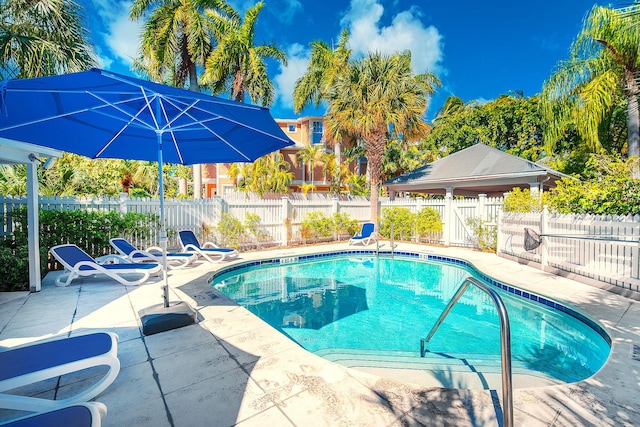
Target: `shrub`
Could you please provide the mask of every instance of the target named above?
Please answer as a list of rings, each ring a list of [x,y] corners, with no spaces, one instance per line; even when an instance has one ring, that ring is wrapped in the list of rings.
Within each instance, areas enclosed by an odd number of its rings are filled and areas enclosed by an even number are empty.
[[[416,234],[419,239],[422,237],[428,237],[430,234],[442,232],[443,226],[439,212],[433,208],[425,207],[415,216],[415,226]]]
[[[415,215],[408,208],[402,207],[383,208],[380,223],[380,235],[389,238],[391,237],[391,227],[393,224],[394,234],[394,238],[400,240],[410,240],[413,234],[413,228],[415,220]]]
[[[238,249],[240,240],[245,233],[245,228],[241,221],[228,213],[223,213],[219,222],[216,228],[220,239],[220,244],[223,246]]]
[[[159,227],[159,222],[156,215],[133,213],[122,214],[115,212],[89,211],[63,211],[41,210],[39,214],[39,238],[40,242],[41,274],[45,275],[46,271],[61,268],[48,253],[48,249],[57,245],[71,243],[75,244],[92,256],[97,257],[112,252],[109,239],[113,237],[124,237],[131,240],[149,242]],[[0,264],[0,290],[28,290],[28,242],[27,211],[25,207],[21,207],[5,214],[3,221],[13,223],[13,235],[5,239],[0,246],[2,262]]]
[[[336,240],[340,240],[341,237],[351,237],[357,232],[359,228],[357,220],[351,218],[351,216],[347,213],[335,212],[332,218],[333,225],[335,230]]]
[[[334,230],[333,221],[322,212],[317,211],[313,211],[306,214],[301,225],[301,235],[304,240],[317,240],[332,237]]]
[[[637,164],[638,158],[634,157],[623,160],[616,156],[592,155],[587,163],[583,172],[583,181],[567,178],[558,181],[556,187],[550,191],[548,202],[551,209],[560,213],[568,213],[610,215],[617,215],[640,214],[640,180],[634,177],[634,168]]]
[[[495,251],[497,243],[497,228],[481,218],[468,217],[466,221],[466,224],[471,227],[473,233],[476,239],[476,242],[479,248],[483,251]]]
[[[504,200],[502,208],[504,212],[517,212],[521,213],[532,212],[540,212],[542,208],[547,202],[549,196],[547,192],[544,192],[541,197],[539,193],[533,193],[528,189],[522,189],[515,187],[507,195]]]
[[[271,237],[268,233],[261,229],[260,226],[261,219],[259,215],[254,213],[247,212],[245,216],[245,220],[244,225],[246,233],[253,238],[258,248],[260,247],[260,242],[270,239]]]

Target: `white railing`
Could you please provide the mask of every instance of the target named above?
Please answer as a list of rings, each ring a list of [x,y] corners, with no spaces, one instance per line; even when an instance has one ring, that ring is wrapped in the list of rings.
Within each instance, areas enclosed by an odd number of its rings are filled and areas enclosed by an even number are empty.
[[[497,253],[539,264],[542,269],[553,271],[557,269],[563,272],[572,273],[634,291],[640,291],[640,215],[617,216],[605,215],[566,215],[549,213],[546,209],[540,213],[502,213],[498,235]],[[525,228],[530,228],[540,235],[541,244],[535,249],[528,251],[524,247]]]

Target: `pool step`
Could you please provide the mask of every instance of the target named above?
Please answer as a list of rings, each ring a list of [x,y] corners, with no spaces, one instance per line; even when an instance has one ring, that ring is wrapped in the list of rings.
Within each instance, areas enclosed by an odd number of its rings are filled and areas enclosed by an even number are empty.
[[[501,380],[501,359],[499,355],[470,353],[447,354],[427,352],[424,358],[420,357],[419,352],[341,349],[333,349],[316,350],[316,354],[326,359],[344,366],[361,370],[383,376],[388,376],[396,378],[406,377],[407,381],[425,385],[477,389],[498,388]],[[511,362],[515,386],[524,387],[562,383],[541,373],[527,368],[524,362],[515,360]]]
[[[419,352],[392,351],[343,349],[333,349],[318,350],[314,353],[326,359],[348,367],[392,367],[400,369],[432,369],[440,367],[446,367],[451,370],[458,371],[470,371],[475,367],[487,370],[500,372],[501,366],[500,356],[488,354],[448,354],[427,352],[424,357],[420,357]],[[512,368],[516,367],[515,361]]]

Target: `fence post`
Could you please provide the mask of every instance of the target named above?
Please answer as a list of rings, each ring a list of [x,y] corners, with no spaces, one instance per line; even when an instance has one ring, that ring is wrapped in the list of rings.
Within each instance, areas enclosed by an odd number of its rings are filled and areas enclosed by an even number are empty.
[[[483,224],[487,221],[487,217],[486,208],[485,210],[487,195],[485,194],[478,194],[478,207],[480,215],[479,215],[483,223]]]
[[[548,207],[549,206],[545,205],[541,213],[541,222],[540,226],[541,242],[541,268],[544,272],[548,265],[548,258],[549,252],[548,241],[548,237],[544,236],[547,232],[548,228],[548,220],[549,212]]]
[[[445,198],[445,212],[444,234],[444,242],[445,246],[449,246],[451,241],[451,234],[453,233],[452,220],[452,192],[450,188],[447,188]]]
[[[338,213],[340,210],[339,202],[338,197],[334,195],[333,197],[332,195],[332,214]]]
[[[502,209],[498,210],[496,228],[496,253],[498,256],[501,252],[501,248],[503,244],[502,227],[502,222],[503,214]]]
[[[282,196],[281,218],[283,218],[282,224],[281,243],[282,246],[288,246],[291,233],[290,202],[288,196]]]

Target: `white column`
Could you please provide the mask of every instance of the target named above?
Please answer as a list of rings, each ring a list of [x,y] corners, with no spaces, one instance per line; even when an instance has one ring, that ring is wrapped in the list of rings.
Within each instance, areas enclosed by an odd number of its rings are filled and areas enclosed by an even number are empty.
[[[39,227],[38,204],[38,197],[37,162],[30,162],[26,164],[27,168],[27,212],[28,234],[29,281],[30,292],[39,292],[41,288],[40,259],[39,246]]]
[[[451,234],[454,232],[453,227],[453,221],[452,202],[453,196],[451,187],[447,187],[445,197],[445,220],[443,233],[444,237],[444,244],[449,247],[451,240]]]

